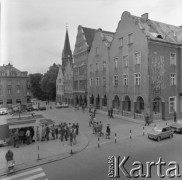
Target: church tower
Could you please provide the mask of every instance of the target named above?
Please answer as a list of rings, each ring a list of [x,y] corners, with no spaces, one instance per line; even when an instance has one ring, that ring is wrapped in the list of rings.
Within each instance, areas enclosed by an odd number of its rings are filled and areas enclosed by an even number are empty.
[[[69,38],[67,26],[66,28],[66,34],[65,39],[64,48],[62,52],[62,67],[65,68],[68,61],[70,61],[71,65],[73,63],[72,52],[70,46]]]

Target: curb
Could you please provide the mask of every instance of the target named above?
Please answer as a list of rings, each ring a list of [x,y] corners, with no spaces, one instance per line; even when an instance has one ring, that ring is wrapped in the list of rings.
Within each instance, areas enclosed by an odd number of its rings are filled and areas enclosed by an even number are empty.
[[[72,153],[68,153],[70,152],[55,155],[42,159],[38,160],[30,161],[29,162],[15,165],[15,173],[21,171],[29,169],[35,167],[42,165],[47,164],[61,160],[68,158],[78,153],[83,151],[88,146],[89,142],[88,138],[84,133],[80,132],[80,134],[82,134],[86,140],[86,142],[83,146],[82,148],[78,147],[78,149]],[[1,172],[0,173],[0,177],[1,177],[5,176],[9,174],[7,171],[7,169],[1,169],[5,171]]]

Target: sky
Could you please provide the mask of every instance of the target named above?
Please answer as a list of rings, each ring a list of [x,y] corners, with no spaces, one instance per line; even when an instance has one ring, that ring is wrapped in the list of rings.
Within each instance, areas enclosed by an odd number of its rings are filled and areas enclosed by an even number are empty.
[[[71,48],[73,53],[76,40],[77,31],[78,25],[82,25],[82,26],[96,29],[101,28],[107,31],[115,32],[118,24],[124,11],[128,11],[133,15],[140,16],[145,13],[149,13],[149,19],[178,26],[182,26],[182,0],[0,0],[1,6],[0,54],[0,65],[11,63],[13,66],[22,71],[28,71],[29,74],[34,73],[45,73],[53,63],[60,64],[62,63],[61,57],[64,44],[66,29],[66,25],[67,23]]]

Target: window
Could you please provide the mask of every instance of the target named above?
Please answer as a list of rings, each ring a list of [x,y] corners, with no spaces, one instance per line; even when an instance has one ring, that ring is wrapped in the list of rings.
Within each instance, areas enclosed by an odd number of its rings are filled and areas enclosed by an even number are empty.
[[[134,37],[133,33],[129,33],[131,34],[128,34],[128,44],[130,44],[134,43]]]
[[[17,81],[17,85],[20,85],[20,81],[18,79]]]
[[[9,85],[11,85],[12,84],[11,80],[8,80],[7,83]]]
[[[125,86],[128,85],[128,75],[123,75],[124,80],[124,84]]]
[[[114,68],[117,69],[118,67],[118,58],[114,59]]]
[[[176,65],[176,53],[170,53],[170,65]]]
[[[103,70],[106,70],[106,62],[104,60],[103,65]]]
[[[96,71],[99,71],[99,65],[100,64],[96,63]]]
[[[20,94],[20,89],[17,89],[17,93]]]
[[[96,47],[96,55],[99,55],[99,47]]]
[[[3,93],[2,89],[2,85],[0,85],[0,95],[4,94]]]
[[[140,73],[136,73],[138,74],[135,74],[135,85],[140,85],[141,81],[140,83],[141,77]]]
[[[11,85],[8,85],[7,89],[7,93],[10,94],[11,94]]]
[[[128,67],[128,56],[123,56],[123,62],[125,67]]]
[[[114,75],[114,86],[118,86],[118,75]]]
[[[16,99],[16,104],[21,104],[21,99]]]
[[[59,83],[61,83],[61,77],[59,80]]]
[[[103,87],[107,86],[106,85],[106,77],[104,75],[103,80]]]
[[[97,77],[96,80],[96,86],[99,86],[99,77]]]
[[[90,86],[93,86],[93,78],[90,78]]]
[[[93,71],[93,67],[91,63],[90,65],[90,71],[92,74]]]
[[[176,97],[169,97],[169,113],[174,113],[172,112],[176,111]]]
[[[119,47],[123,47],[123,37],[121,38],[119,38]]]
[[[171,86],[176,85],[176,73],[171,73],[170,76],[170,84]]]
[[[12,104],[12,99],[7,99],[7,104],[10,104],[8,105]]]
[[[3,105],[3,100],[0,100],[0,105]]]
[[[135,64],[141,64],[141,52],[136,52],[135,55]]]

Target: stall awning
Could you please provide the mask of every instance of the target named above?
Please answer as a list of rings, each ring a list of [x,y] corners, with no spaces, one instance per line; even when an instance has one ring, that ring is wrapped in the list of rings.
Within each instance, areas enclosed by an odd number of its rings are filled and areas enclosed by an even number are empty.
[[[9,125],[9,129],[14,129],[28,127],[34,127],[35,125],[35,123],[28,123],[26,124],[19,124]]]

